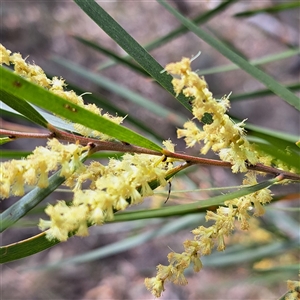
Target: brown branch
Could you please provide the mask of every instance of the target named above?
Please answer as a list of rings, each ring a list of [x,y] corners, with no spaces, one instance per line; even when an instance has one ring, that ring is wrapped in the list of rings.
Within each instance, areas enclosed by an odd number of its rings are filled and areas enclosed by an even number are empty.
[[[227,168],[231,168],[232,164],[231,163],[218,160],[196,157],[184,154],[177,153],[173,153],[167,150],[164,150],[163,153],[168,157],[176,158],[179,159],[184,160],[187,162],[191,162],[192,164],[196,164],[209,165],[222,167]],[[300,175],[298,174],[293,173],[285,171],[272,167],[266,166],[261,164],[257,164],[255,165],[250,165],[246,167],[250,170],[253,170],[259,172],[267,173],[271,174],[275,176],[282,175],[283,179],[300,180]]]
[[[229,168],[233,167],[231,163],[218,160],[197,157],[179,153],[174,153],[164,149],[162,152],[149,149],[120,142],[100,141],[96,139],[85,137],[62,131],[49,124],[48,129],[52,132],[46,133],[28,133],[9,130],[4,129],[0,129],[0,135],[5,135],[14,138],[35,138],[42,139],[55,138],[74,143],[78,142],[83,145],[90,145],[91,147],[90,154],[100,151],[114,151],[126,153],[136,153],[160,156],[164,155],[167,157],[173,158],[187,162],[188,166],[197,164],[215,166]],[[250,170],[271,174],[275,176],[282,175],[284,179],[300,181],[300,175],[260,164],[246,166]]]
[[[41,139],[45,139],[52,138],[53,133],[35,133],[29,132],[31,133],[26,132],[14,131],[12,130],[0,129],[0,135],[8,136],[9,137],[14,139],[19,138],[30,138]]]

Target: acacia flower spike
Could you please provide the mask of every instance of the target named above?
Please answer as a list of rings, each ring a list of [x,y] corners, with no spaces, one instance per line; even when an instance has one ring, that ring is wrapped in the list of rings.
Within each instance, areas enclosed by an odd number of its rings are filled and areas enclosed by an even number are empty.
[[[65,89],[66,84],[63,78],[54,77],[51,79],[48,78],[42,68],[34,64],[27,63],[20,53],[13,53],[0,44],[0,64],[13,65],[14,67],[14,72],[27,80],[36,84],[69,101],[84,108],[113,122],[117,124],[121,124],[124,118],[119,116],[113,116],[107,113],[102,115],[102,109],[98,107],[94,104],[84,104],[82,96],[77,95],[73,90],[69,91]],[[103,140],[112,140],[111,137],[96,130],[93,130],[82,125],[74,123],[73,125],[77,132],[87,137],[89,136]]]
[[[224,206],[218,208],[215,212],[207,211],[206,220],[214,223],[210,227],[200,226],[192,231],[194,238],[193,240],[187,240],[183,243],[184,251],[181,253],[172,252],[168,254],[168,259],[169,265],[165,266],[160,264],[157,267],[157,273],[155,277],[145,279],[145,287],[156,297],[160,297],[164,289],[165,282],[169,281],[175,284],[184,285],[188,283],[183,273],[191,264],[195,272],[199,272],[202,268],[201,256],[210,255],[215,245],[218,251],[224,251],[226,247],[225,242],[225,238],[231,234],[236,227],[236,223],[240,223],[241,229],[245,230],[249,229],[250,209],[254,206],[255,216],[263,215],[264,211],[263,204],[267,203],[271,201],[271,192],[267,189],[262,189],[255,192],[233,200],[225,201]],[[244,180],[243,184],[257,184],[254,172],[249,172]],[[270,181],[270,185],[274,184],[284,179],[282,175],[280,175]]]

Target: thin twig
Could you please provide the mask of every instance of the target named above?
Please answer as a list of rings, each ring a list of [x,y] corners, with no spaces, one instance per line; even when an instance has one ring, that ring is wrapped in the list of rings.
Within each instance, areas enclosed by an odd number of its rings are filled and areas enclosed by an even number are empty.
[[[33,133],[21,132],[3,129],[0,129],[0,135],[5,135],[14,138],[33,138],[44,139],[55,138],[74,143],[78,142],[83,145],[90,145],[91,147],[90,154],[100,151],[114,151],[126,153],[136,153],[160,156],[165,155],[166,157],[173,158],[184,161],[188,164],[188,166],[197,164],[215,166],[229,168],[233,167],[231,163],[218,160],[197,157],[179,153],[174,153],[164,149],[162,152],[128,144],[119,142],[100,141],[96,139],[85,137],[62,131],[49,124],[48,128],[51,132],[47,133]],[[300,181],[300,175],[260,164],[246,166],[250,170],[271,174],[275,176],[282,175],[284,179]]]
[[[14,131],[12,130],[0,129],[0,135],[8,136],[9,137],[14,139],[19,138],[30,138],[41,139],[45,139],[52,138],[53,133],[49,132],[50,133],[35,133],[29,132],[31,133],[26,132]]]
[[[231,163],[218,160],[196,157],[184,154],[177,153],[173,153],[167,150],[164,150],[163,153],[168,157],[176,158],[179,159],[184,160],[193,164],[198,164],[216,166],[228,168],[229,168],[233,167]],[[300,175],[298,174],[293,173],[285,171],[272,167],[266,166],[261,164],[257,164],[255,165],[250,165],[246,167],[250,170],[253,170],[259,172],[267,173],[271,174],[275,176],[281,175],[286,179],[296,180],[299,181],[300,179]]]

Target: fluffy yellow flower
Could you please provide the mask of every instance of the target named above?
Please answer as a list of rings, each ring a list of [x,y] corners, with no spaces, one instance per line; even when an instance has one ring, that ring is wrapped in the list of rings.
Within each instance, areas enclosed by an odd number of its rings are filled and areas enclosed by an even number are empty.
[[[232,121],[226,113],[227,110],[230,106],[228,95],[219,100],[215,99],[209,90],[206,82],[203,77],[199,77],[196,73],[191,70],[190,63],[190,59],[184,57],[179,63],[172,63],[166,66],[165,70],[170,73],[181,77],[172,79],[173,88],[177,95],[181,92],[187,97],[192,98],[192,110],[194,117],[201,121],[205,114],[210,114],[212,118],[212,123],[203,125],[203,132],[191,121],[186,122],[183,129],[177,129],[178,138],[185,137],[185,141],[188,147],[192,147],[197,143],[203,141],[204,145],[201,149],[201,153],[205,154],[211,149],[218,154],[222,160],[231,163],[233,172],[247,172],[246,162],[252,164],[256,164],[258,160],[257,154],[249,142],[245,139],[245,133],[243,128],[244,122],[236,124]]]
[[[39,226],[42,230],[50,226],[50,228],[46,233],[48,240],[57,239],[61,241],[65,241],[69,238],[69,233],[76,231],[77,234],[81,236],[88,236],[88,228],[86,220],[87,218],[86,216],[88,212],[87,207],[73,206],[69,206],[63,201],[59,201],[55,206],[49,205],[48,206],[45,211],[51,218],[51,221],[45,221],[41,219]]]
[[[65,145],[60,143],[55,139],[53,139],[48,141],[47,147],[38,147],[25,159],[8,161],[0,164],[0,198],[7,198],[11,195],[20,196],[24,195],[24,186],[28,185],[32,186],[36,185],[41,188],[44,188],[48,186],[48,175],[50,171],[54,171],[59,167],[61,167],[61,176],[68,177],[77,169],[81,168],[82,164],[80,160],[80,156],[87,148],[80,145],[74,144]]]
[[[76,147],[69,144],[67,148],[63,148],[61,152],[68,150],[63,156],[68,157],[68,153],[72,154],[68,164],[64,170],[64,174],[68,173],[75,165],[77,171],[67,180],[66,185],[73,188],[74,194],[72,205],[68,207],[62,200],[53,206],[49,206],[46,212],[50,217],[50,223],[41,219],[40,227],[44,229],[48,227],[47,236],[64,241],[71,232],[77,235],[87,235],[87,224],[101,224],[109,220],[113,219],[115,211],[126,209],[130,205],[140,203],[144,197],[154,194],[149,185],[150,181],[157,180],[159,184],[163,186],[167,184],[165,177],[172,166],[171,161],[165,160],[164,156],[158,157],[145,154],[133,154],[125,153],[121,160],[111,159],[106,167],[98,162],[93,162],[87,166],[78,166],[78,156],[76,153]],[[166,141],[165,146],[174,151],[174,146],[170,141]],[[76,215],[81,209],[83,213],[80,217]],[[89,182],[89,186],[85,186],[82,190],[83,184]],[[55,142],[52,147],[59,146]]]
[[[27,63],[20,53],[13,53],[0,44],[0,64],[14,65],[14,69],[15,73],[32,82],[71,102],[84,108],[96,114],[101,115],[101,109],[94,104],[89,104],[85,105],[83,100],[81,96],[77,95],[74,91],[68,91],[63,89],[67,86],[62,78],[54,77],[51,79],[48,78],[42,68],[34,64]],[[95,130],[92,130],[80,124],[74,124],[74,128],[82,135],[87,136],[98,138],[102,140],[111,140],[111,137]],[[106,113],[102,116],[112,121],[117,124],[121,124],[124,118],[117,116],[112,116]]]

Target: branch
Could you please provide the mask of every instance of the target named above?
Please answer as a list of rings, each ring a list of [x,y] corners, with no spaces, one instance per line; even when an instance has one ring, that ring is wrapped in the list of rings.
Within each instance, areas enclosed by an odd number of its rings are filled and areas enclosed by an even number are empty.
[[[164,149],[162,152],[151,150],[141,147],[125,143],[119,142],[100,141],[96,139],[85,137],[62,131],[49,124],[48,129],[52,132],[46,133],[28,133],[9,130],[4,129],[0,129],[0,135],[5,135],[14,138],[32,138],[45,139],[55,138],[73,143],[78,142],[83,145],[90,145],[91,149],[90,154],[100,151],[114,151],[126,153],[136,153],[160,156],[165,155],[166,157],[173,158],[187,162],[188,166],[197,164],[215,166],[227,168],[232,168],[232,163],[217,160],[198,157],[178,153],[174,153]],[[271,174],[275,176],[282,175],[284,179],[300,181],[300,175],[260,164],[246,166],[250,170]]]
[[[173,153],[167,150],[164,150],[163,153],[168,157],[170,157],[180,159],[193,164],[197,164],[208,165],[230,168],[233,167],[231,163],[218,160],[202,158],[183,154],[175,153]],[[253,170],[259,172],[267,173],[271,174],[275,176],[282,175],[284,179],[288,179],[300,181],[300,175],[298,174],[293,173],[285,171],[272,167],[266,166],[262,164],[257,164],[255,165],[251,165],[247,166],[248,171],[249,170]]]

